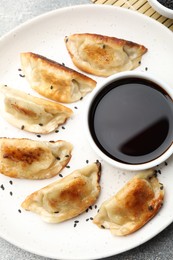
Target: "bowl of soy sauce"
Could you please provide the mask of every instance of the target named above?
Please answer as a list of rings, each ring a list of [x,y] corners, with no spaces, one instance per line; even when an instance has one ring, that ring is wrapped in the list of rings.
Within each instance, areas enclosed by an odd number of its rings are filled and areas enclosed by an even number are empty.
[[[90,144],[94,150],[99,156],[110,164],[119,168],[132,171],[152,168],[161,163],[173,154],[173,91],[170,86],[157,77],[146,72],[133,71],[117,73],[106,79],[94,90],[89,99],[86,111],[85,122],[86,135]]]

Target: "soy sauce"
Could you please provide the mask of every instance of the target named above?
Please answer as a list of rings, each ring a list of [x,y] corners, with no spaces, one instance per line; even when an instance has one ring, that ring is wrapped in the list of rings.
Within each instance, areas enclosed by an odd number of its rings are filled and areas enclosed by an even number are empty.
[[[129,164],[139,164],[148,162],[158,157],[171,145],[173,138],[173,105],[171,97],[158,85],[150,81],[139,78],[129,78],[120,80],[107,85],[97,96],[91,106],[89,116],[89,126],[93,138],[98,147],[108,156],[121,162]]]

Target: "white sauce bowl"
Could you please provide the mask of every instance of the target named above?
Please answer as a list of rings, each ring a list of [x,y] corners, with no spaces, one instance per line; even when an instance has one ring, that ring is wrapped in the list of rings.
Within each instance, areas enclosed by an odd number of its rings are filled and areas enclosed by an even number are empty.
[[[131,71],[127,72],[122,72],[109,77],[105,79],[99,84],[97,86],[88,98],[88,102],[86,107],[85,108],[84,123],[84,127],[88,141],[91,146],[98,156],[99,156],[105,161],[109,164],[118,168],[131,171],[137,171],[144,170],[155,167],[156,166],[163,162],[171,156],[173,152],[173,143],[170,143],[170,144],[166,150],[158,157],[152,160],[150,160],[144,163],[134,164],[129,163],[125,163],[110,157],[108,154],[104,153],[99,147],[96,143],[90,130],[89,120],[90,112],[93,102],[99,93],[104,89],[110,84],[113,82],[115,82],[120,79],[133,78],[139,78],[150,81],[155,83],[159,86],[167,93],[170,98],[171,102],[173,99],[173,90],[164,82],[157,77],[153,75],[151,75],[147,72]]]

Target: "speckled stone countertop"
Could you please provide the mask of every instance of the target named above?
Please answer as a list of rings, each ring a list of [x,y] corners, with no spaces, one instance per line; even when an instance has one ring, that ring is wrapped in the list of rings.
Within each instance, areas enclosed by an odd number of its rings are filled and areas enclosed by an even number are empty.
[[[28,0],[20,0],[16,1],[12,0],[0,0],[0,36],[1,36],[25,21],[37,16],[43,13],[59,8],[72,5],[85,4],[92,4],[90,0]],[[113,256],[105,259],[110,260],[114,260],[112,259],[121,260],[169,260],[173,259],[173,224],[172,224],[154,238],[142,245],[136,248],[119,255]],[[0,238],[0,260],[48,260],[50,259],[32,254],[14,246],[4,240]]]

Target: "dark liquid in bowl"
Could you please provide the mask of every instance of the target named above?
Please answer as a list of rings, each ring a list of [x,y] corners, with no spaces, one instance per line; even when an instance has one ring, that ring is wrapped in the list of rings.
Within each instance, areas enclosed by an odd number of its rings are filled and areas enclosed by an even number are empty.
[[[129,78],[114,82],[104,88],[96,97],[91,106],[89,114],[89,127],[94,140],[98,147],[108,156],[121,162],[129,164],[139,164],[148,162],[158,157],[172,144],[173,130],[173,105],[172,100],[170,97],[161,87],[150,81],[138,78]]]

